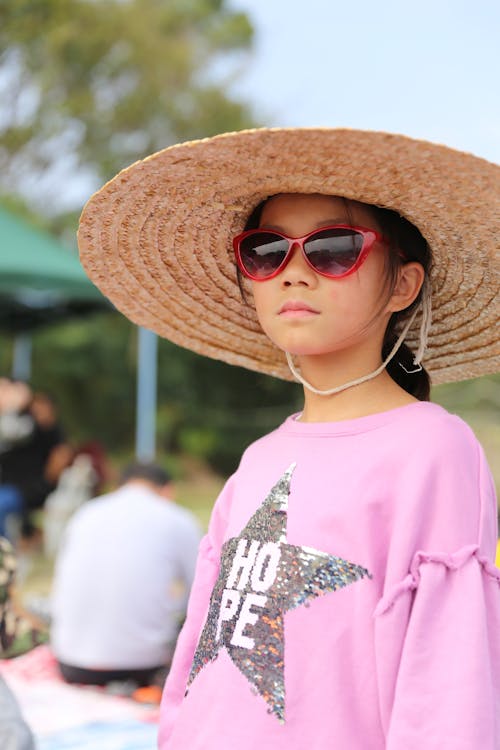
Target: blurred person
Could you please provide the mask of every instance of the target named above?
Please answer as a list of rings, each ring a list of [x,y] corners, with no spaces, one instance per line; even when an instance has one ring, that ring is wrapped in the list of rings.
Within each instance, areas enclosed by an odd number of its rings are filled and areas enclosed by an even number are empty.
[[[75,450],[75,459],[83,455],[90,459],[94,475],[93,496],[103,493],[105,487],[112,484],[116,483],[116,477],[114,469],[110,463],[104,447],[98,440],[88,440],[78,445]]]
[[[15,550],[8,539],[0,536],[0,658],[4,659],[18,656],[47,641],[48,635],[44,624],[21,606],[15,587],[17,560]]]
[[[34,446],[32,446],[32,470],[38,477],[38,484],[34,483],[26,489],[25,498],[29,508],[34,509],[42,506],[49,492],[54,489],[63,471],[72,461],[74,457],[74,450],[66,441],[63,429],[59,419],[56,401],[52,396],[45,392],[35,391],[30,404],[30,411],[34,418],[36,427]]]
[[[0,450],[4,451],[12,445],[28,436],[33,432],[34,420],[32,415],[27,412],[32,396],[31,390],[27,384],[21,381],[14,381],[3,376],[0,380]]]
[[[25,383],[4,378],[0,382],[0,535],[13,536],[7,524],[7,517],[14,515],[20,519],[23,535],[32,536],[35,530],[30,518],[30,512],[42,507],[48,494],[54,489],[61,473],[71,460],[73,452],[66,442],[58,417],[55,402],[47,393],[35,392]]]
[[[97,441],[89,441],[78,446],[74,451],[71,463],[63,469],[59,477],[56,488],[48,495],[44,503],[43,534],[44,552],[49,557],[55,557],[67,524],[70,518],[79,507],[96,495],[102,494],[103,486],[111,481],[112,471],[102,445]]]
[[[22,609],[18,603],[14,588],[17,563],[14,549],[6,538],[0,537],[0,658],[4,659],[20,655],[48,639],[43,626],[33,617]],[[5,750],[34,750],[35,746],[32,733],[23,717],[15,697],[2,677],[0,675],[0,749]]]
[[[23,509],[23,496],[18,486],[12,480],[11,472],[9,470],[9,456],[29,441],[33,434],[35,427],[34,419],[28,409],[32,394],[28,385],[22,382],[3,377],[0,381],[0,535],[7,536],[7,518],[13,514],[20,515]]]
[[[96,476],[90,455],[81,453],[76,455],[71,465],[63,470],[55,490],[47,496],[44,507],[43,528],[43,541],[44,551],[47,556],[52,558],[56,556],[68,522],[78,508],[95,496]]]
[[[194,515],[174,502],[174,486],[167,472],[155,465],[134,464],[124,470],[118,489],[88,502],[77,510],[68,524],[56,562],[52,596],[52,620],[51,643],[63,677],[69,682],[104,685],[110,682],[130,680],[141,686],[152,684],[169,664],[193,579],[196,557],[201,534]]]
[[[4,750],[35,750],[34,738],[30,729],[23,717],[15,697],[2,677],[0,675],[0,747]]]

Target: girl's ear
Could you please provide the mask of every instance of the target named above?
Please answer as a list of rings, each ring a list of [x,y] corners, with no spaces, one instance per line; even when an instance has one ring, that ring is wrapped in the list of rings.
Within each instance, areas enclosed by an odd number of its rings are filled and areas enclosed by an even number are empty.
[[[399,269],[397,281],[387,305],[387,311],[392,313],[406,309],[416,298],[424,282],[425,272],[422,265],[417,262],[408,262]]]

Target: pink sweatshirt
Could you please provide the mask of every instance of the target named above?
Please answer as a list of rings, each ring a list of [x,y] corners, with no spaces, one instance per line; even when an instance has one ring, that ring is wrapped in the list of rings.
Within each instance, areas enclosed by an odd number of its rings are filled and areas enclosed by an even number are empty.
[[[435,404],[420,402],[383,413],[336,423],[301,423],[291,416],[283,425],[248,448],[236,473],[229,479],[214,508],[208,533],[202,541],[187,616],[163,696],[159,746],[163,750],[466,750],[498,750],[500,746],[500,571],[493,566],[497,535],[497,508],[492,480],[481,448],[467,425]]]

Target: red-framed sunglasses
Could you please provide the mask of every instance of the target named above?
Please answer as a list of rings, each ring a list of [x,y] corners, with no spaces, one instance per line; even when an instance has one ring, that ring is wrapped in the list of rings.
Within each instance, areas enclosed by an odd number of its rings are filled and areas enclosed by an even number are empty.
[[[258,228],[246,231],[233,238],[233,245],[238,266],[245,276],[255,281],[263,281],[273,278],[283,270],[290,260],[293,248],[297,244],[302,250],[303,256],[310,267],[319,274],[329,278],[338,279],[353,273],[361,266],[376,242],[385,242],[383,236],[377,231],[363,227],[335,224],[317,229],[301,237],[290,237],[278,231]]]

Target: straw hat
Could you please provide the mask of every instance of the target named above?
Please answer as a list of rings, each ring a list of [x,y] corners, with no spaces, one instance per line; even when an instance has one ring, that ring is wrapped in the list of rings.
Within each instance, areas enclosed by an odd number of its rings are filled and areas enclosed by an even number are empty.
[[[424,363],[436,384],[498,371],[500,363],[498,339],[498,247],[500,207],[500,167],[479,158],[431,143],[385,133],[339,129],[258,129],[225,134],[169,147],[123,170],[90,199],[82,214],[78,237],[82,263],[93,282],[129,319],[182,346],[211,357],[285,379],[292,379],[283,354],[262,333],[252,305],[242,301],[230,239],[242,230],[251,211],[263,198],[279,193],[321,193],[335,195],[394,209],[417,226],[428,241],[433,253],[432,292],[433,319]],[[417,318],[407,341],[415,349],[419,326]]]

